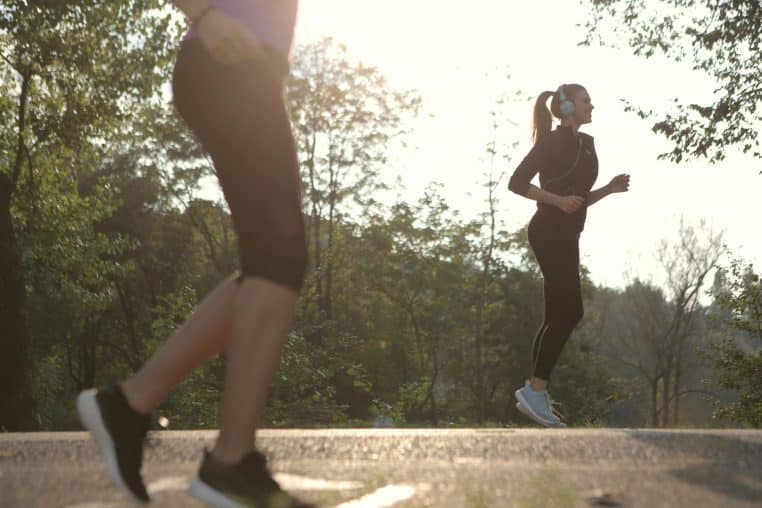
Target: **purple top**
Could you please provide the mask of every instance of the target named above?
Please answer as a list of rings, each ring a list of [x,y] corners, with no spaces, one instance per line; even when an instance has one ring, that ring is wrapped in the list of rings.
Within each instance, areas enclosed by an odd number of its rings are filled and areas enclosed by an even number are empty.
[[[263,43],[285,54],[289,53],[293,39],[298,0],[211,0],[215,7],[221,11],[242,22],[249,27]],[[197,36],[195,27],[191,26],[186,36],[188,38]]]

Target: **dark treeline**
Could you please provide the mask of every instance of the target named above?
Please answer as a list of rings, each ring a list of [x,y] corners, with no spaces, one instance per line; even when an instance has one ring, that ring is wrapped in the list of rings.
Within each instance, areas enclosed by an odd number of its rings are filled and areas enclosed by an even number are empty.
[[[167,102],[156,98],[171,69],[174,26],[162,15],[141,18],[148,27],[129,24],[154,2],[133,1],[116,10],[97,6],[49,6],[45,17],[24,2],[9,2],[1,9],[3,37],[0,181],[0,394],[0,427],[6,430],[77,428],[72,399],[79,390],[120,378],[139,368],[212,287],[235,271],[238,258],[229,212],[219,203],[198,197],[213,168]],[[416,114],[420,102],[414,93],[393,91],[377,70],[348,60],[342,46],[328,40],[297,49],[287,94],[302,167],[311,264],[295,326],[286,345],[264,420],[268,426],[428,425],[432,426],[523,425],[511,395],[529,374],[531,340],[542,317],[542,282],[523,230],[507,232],[496,218],[497,201],[506,191],[494,145],[487,149],[491,162],[485,167],[483,214],[467,219],[451,208],[434,184],[415,202],[380,203],[378,197],[389,185],[382,177],[389,146],[405,136],[406,121]],[[596,286],[584,275],[585,319],[573,336],[554,375],[553,394],[572,425],[658,426],[760,424],[760,347],[762,339],[762,299],[755,269],[739,260],[721,268],[722,239],[703,228],[683,225],[656,255],[668,275],[665,287],[634,279],[624,290]],[[159,410],[173,428],[216,427],[218,399],[225,369],[221,356],[186,379]],[[117,33],[156,33],[155,39],[134,37],[134,44],[153,49],[143,60],[115,50],[122,42],[88,36],[77,24],[93,22],[75,15],[86,10]],[[61,39],[84,45],[67,54],[56,44]],[[110,70],[132,76],[116,83],[100,75]],[[23,10],[25,24],[11,24]],[[712,287],[711,303],[699,299]]]

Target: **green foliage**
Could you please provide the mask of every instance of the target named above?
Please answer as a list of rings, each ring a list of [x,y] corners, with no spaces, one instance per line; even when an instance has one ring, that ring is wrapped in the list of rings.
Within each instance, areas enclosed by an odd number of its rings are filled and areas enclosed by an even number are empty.
[[[694,68],[711,76],[717,83],[713,98],[707,104],[684,104],[675,99],[677,110],[655,120],[653,130],[667,137],[674,145],[672,151],[662,156],[678,162],[688,157],[704,157],[713,162],[723,160],[729,147],[735,147],[758,158],[762,157],[758,127],[762,117],[758,105],[762,99],[762,66],[762,51],[760,27],[762,23],[762,4],[757,0],[702,2],[695,0],[662,0],[651,2],[640,0],[585,0],[585,4],[592,5],[592,17],[587,26],[590,31],[586,43],[601,42],[615,32],[627,36],[627,42],[635,54],[650,57],[658,51],[677,61],[689,61]],[[652,118],[659,114],[630,106],[642,116]]]
[[[281,427],[368,425],[378,416],[389,417],[396,425],[515,424],[519,417],[509,400],[528,373],[532,337],[542,319],[542,284],[523,232],[509,233],[491,225],[489,214],[465,221],[432,186],[417,202],[383,206],[373,201],[390,142],[404,131],[404,116],[416,112],[417,97],[391,90],[378,70],[347,62],[344,50],[328,40],[297,51],[294,75],[287,88],[305,181],[311,255],[315,261],[305,285],[293,332],[288,337],[262,424]],[[71,401],[78,389],[119,379],[138,369],[181,323],[209,290],[234,271],[237,261],[235,237],[226,206],[197,197],[203,178],[211,174],[211,164],[170,107],[151,94],[166,78],[170,64],[168,41],[141,24],[153,18],[153,29],[161,28],[162,15],[137,16],[154,3],[127,2],[119,5],[55,4],[42,19],[24,21],[42,31],[28,46],[50,49],[56,32],[84,45],[39,69],[30,103],[33,121],[25,132],[32,157],[19,181],[12,209],[22,248],[35,362],[35,388],[41,420],[46,429],[75,428]],[[565,354],[559,373],[566,388],[553,395],[573,408],[568,417],[576,425],[602,422],[618,393],[597,350],[600,337],[593,324],[586,324]],[[174,428],[211,428],[218,425],[217,406],[225,372],[224,356],[214,358],[174,389],[159,411]],[[69,24],[77,20],[99,21],[105,30],[103,55],[93,34],[68,34]],[[32,4],[20,2],[1,12],[8,31],[11,19]],[[1,100],[0,121],[12,122],[12,103]],[[111,83],[100,74],[120,70],[127,74]],[[137,20],[147,36],[128,38]],[[140,44],[156,49],[153,55],[136,56]],[[68,59],[77,64],[68,77],[60,74]],[[597,289],[585,280],[585,299],[592,298]],[[103,95],[95,100],[83,91],[88,88]],[[64,88],[81,102],[63,95]]]
[[[744,264],[738,260],[734,260],[719,275],[714,294],[715,302],[719,309],[716,318],[726,326],[724,336],[710,347],[708,355],[714,362],[718,378],[717,383],[720,388],[734,391],[738,396],[736,401],[725,404],[718,400],[715,416],[728,418],[757,428],[762,426],[762,282],[759,274],[755,272],[751,264]]]
[[[347,420],[347,405],[336,402],[336,385],[331,381],[339,377],[347,376],[349,385],[355,386],[355,382],[364,390],[362,366],[348,363],[343,352],[346,348],[351,348],[355,341],[350,336],[337,340],[326,348],[320,348],[296,333],[291,333],[283,351],[281,362],[273,388],[272,396],[265,415],[265,423],[270,426],[289,427],[336,426]]]
[[[14,336],[5,338],[9,343],[24,343],[27,324],[33,339],[33,359],[44,359],[46,373],[64,365],[75,388],[93,380],[101,334],[105,332],[103,315],[114,295],[110,280],[132,270],[127,264],[116,261],[132,244],[128,237],[104,234],[97,226],[120,205],[107,179],[96,176],[113,134],[131,118],[136,107],[154,95],[168,74],[177,28],[157,0],[138,0],[116,3],[93,1],[62,2],[9,0],[0,7],[0,149],[0,181],[10,184],[0,215],[11,214],[13,234],[3,230],[3,237],[12,239],[0,246],[4,257],[18,249],[23,253],[20,265],[3,263],[0,280],[8,280],[7,273],[19,274],[27,299],[6,296],[13,288],[2,286],[2,301],[11,301],[8,315],[30,318],[10,324]],[[33,385],[47,394],[46,380],[33,380]],[[21,355],[11,361],[21,365],[27,360]],[[28,386],[17,386],[13,390],[26,391]],[[64,355],[62,362],[49,354]],[[93,177],[87,190],[86,178]]]
[[[720,372],[718,383],[721,388],[738,391],[738,401],[718,407],[715,413],[715,417],[726,418],[758,428],[762,426],[762,387],[760,381],[762,377],[762,349],[752,352],[744,351],[733,339],[724,339],[716,348],[718,355],[715,365]]]

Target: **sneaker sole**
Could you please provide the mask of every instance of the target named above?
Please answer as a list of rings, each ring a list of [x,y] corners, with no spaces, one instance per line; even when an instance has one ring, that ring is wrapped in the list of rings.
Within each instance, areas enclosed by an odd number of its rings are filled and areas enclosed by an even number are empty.
[[[532,410],[530,405],[523,396],[520,389],[515,391],[515,396],[518,402],[516,406],[518,410],[531,419],[537,423],[547,428],[557,428],[557,426],[552,423],[545,420],[538,415]]]
[[[188,489],[189,494],[201,501],[212,508],[247,508],[247,505],[242,504],[232,499],[205,483],[197,476],[192,481]]]
[[[89,389],[80,393],[77,399],[77,408],[80,419],[84,426],[92,435],[100,452],[105,459],[108,472],[116,485],[132,499],[141,504],[145,504],[145,501],[136,496],[127,486],[122,476],[117,462],[115,448],[113,441],[105,426],[96,399],[97,389]]]
[[[518,410],[523,413],[524,411],[523,406],[524,405],[519,402],[516,402],[515,406],[517,409]],[[565,428],[568,426],[562,422],[561,423],[561,424],[550,428]]]

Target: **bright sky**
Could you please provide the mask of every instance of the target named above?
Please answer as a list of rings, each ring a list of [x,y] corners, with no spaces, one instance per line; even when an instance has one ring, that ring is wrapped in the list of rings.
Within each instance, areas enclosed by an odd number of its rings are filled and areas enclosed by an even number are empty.
[[[661,112],[673,98],[700,101],[714,88],[711,79],[665,59],[637,59],[626,49],[587,48],[576,45],[584,38],[585,11],[573,0],[534,0],[525,3],[500,0],[301,0],[295,43],[306,43],[328,36],[346,44],[352,57],[379,68],[396,89],[415,89],[423,99],[423,110],[406,139],[410,146],[394,148],[385,177],[392,184],[399,174],[407,190],[405,198],[415,200],[430,181],[442,182],[448,202],[471,218],[487,207],[485,191],[479,186],[488,167],[485,148],[491,139],[490,114],[498,97],[521,90],[528,99],[502,108],[498,145],[520,144],[501,168],[510,173],[530,147],[531,102],[541,91],[554,89],[563,82],[577,82],[586,86],[594,103],[593,122],[582,129],[595,137],[601,172],[596,188],[623,171],[632,174],[630,193],[612,195],[590,209],[581,247],[583,260],[596,283],[623,288],[630,276],[637,275],[661,282],[655,256],[658,240],[675,235],[681,213],[692,225],[705,218],[716,229],[726,229],[726,242],[736,254],[762,268],[762,238],[759,228],[759,190],[762,186],[761,163],[735,153],[717,167],[700,160],[679,165],[656,160],[657,154],[670,149],[668,142],[650,131],[650,123],[622,110],[621,98]],[[527,223],[535,207],[534,203],[502,189],[500,215],[511,231]]]

